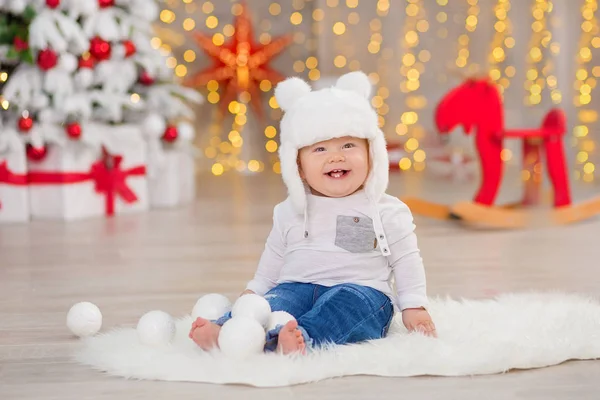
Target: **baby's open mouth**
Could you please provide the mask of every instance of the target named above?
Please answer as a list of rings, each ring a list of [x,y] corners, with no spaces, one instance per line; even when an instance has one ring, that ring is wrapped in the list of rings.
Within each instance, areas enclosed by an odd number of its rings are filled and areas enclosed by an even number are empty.
[[[333,178],[340,178],[345,176],[351,171],[349,170],[339,169],[335,169],[325,174]]]

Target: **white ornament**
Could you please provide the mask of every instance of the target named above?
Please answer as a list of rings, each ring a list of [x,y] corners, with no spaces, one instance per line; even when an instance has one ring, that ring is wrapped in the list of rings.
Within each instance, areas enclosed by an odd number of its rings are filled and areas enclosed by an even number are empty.
[[[201,297],[196,303],[192,311],[192,319],[195,320],[199,317],[209,320],[216,320],[218,319],[231,310],[232,304],[228,298],[220,294],[213,293]]]
[[[55,110],[51,108],[45,108],[38,113],[38,120],[43,123],[47,123],[51,124],[57,121],[57,115],[56,110]]]
[[[163,135],[166,128],[166,123],[165,119],[161,116],[157,114],[149,114],[143,122],[143,134],[148,138],[156,139]]]
[[[94,78],[94,74],[92,70],[88,68],[82,68],[76,73],[74,78],[75,80],[76,85],[78,88],[85,89],[89,87],[93,84]]]
[[[72,306],[68,312],[66,322],[67,326],[72,333],[77,336],[82,337],[90,336],[96,334],[100,329],[102,325],[102,315],[98,307],[92,303],[88,302],[79,302]]]
[[[232,308],[232,317],[242,316],[254,319],[265,328],[267,326],[271,312],[270,304],[261,296],[254,294],[248,294],[240,297],[235,303]]]
[[[266,339],[264,328],[254,318],[242,317],[238,316],[227,321],[221,328],[218,339],[218,345],[220,349],[226,356],[239,359],[245,358],[255,354],[259,354],[263,352]]]
[[[137,325],[137,332],[139,340],[144,344],[153,346],[160,345],[164,345],[169,343],[173,340],[176,330],[175,323],[170,315],[164,311],[155,310],[144,314],[140,319]]]
[[[159,6],[155,1],[137,0],[132,3],[131,10],[132,14],[136,15],[140,17],[146,21],[151,22],[155,21],[159,15]]]
[[[125,46],[121,44],[119,44],[113,46],[111,52],[111,58],[113,59],[117,59],[121,60],[125,58],[126,52]]]
[[[32,99],[31,106],[36,109],[42,109],[48,107],[50,103],[49,97],[42,93],[37,93]]]
[[[59,62],[59,68],[60,68],[69,73],[70,73],[74,72],[77,68],[78,64],[78,60],[77,59],[74,55],[68,53],[64,53],[60,55]]]
[[[25,9],[27,5],[27,4],[26,0],[11,0],[9,6],[11,12],[15,14],[21,14]]]
[[[186,142],[190,142],[193,140],[195,135],[195,131],[192,125],[188,122],[182,122],[178,123],[177,128],[179,134],[179,138],[184,141]]]
[[[271,313],[267,327],[267,331],[271,331],[280,325],[285,325],[286,323],[296,319],[292,315],[287,312],[283,311],[276,311]]]
[[[69,9],[72,14],[76,15],[91,16],[96,13],[97,13],[99,9],[99,5],[97,0],[70,0]]]

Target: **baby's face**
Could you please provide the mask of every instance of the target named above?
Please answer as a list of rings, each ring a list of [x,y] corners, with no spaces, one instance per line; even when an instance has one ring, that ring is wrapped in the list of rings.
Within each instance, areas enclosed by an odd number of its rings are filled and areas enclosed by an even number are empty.
[[[299,152],[299,169],[300,175],[309,185],[313,194],[331,197],[344,197],[354,193],[365,183],[369,172],[369,158],[368,143],[366,139],[348,137],[331,139],[302,148]]]

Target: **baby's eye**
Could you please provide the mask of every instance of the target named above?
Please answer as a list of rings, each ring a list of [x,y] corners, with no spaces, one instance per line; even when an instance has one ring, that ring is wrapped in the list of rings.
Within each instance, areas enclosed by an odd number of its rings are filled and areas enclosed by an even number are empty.
[[[318,147],[314,149],[314,152],[318,152],[325,151],[325,148],[323,147]]]
[[[347,143],[342,147],[345,148],[350,148],[355,147],[354,143]]]

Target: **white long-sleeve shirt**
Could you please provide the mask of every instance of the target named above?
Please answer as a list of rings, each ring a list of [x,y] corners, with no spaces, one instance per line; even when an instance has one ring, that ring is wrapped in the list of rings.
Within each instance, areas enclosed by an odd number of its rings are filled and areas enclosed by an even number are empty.
[[[274,208],[272,229],[269,235],[254,278],[248,283],[247,288],[262,296],[277,284],[289,282],[311,283],[327,286],[345,283],[352,283],[374,288],[388,295],[398,309],[426,307],[428,303],[426,292],[426,280],[423,263],[417,243],[412,214],[407,206],[397,198],[384,194],[375,208],[362,190],[352,195],[341,198],[331,198],[307,194],[308,215],[306,231],[303,216],[295,212],[289,198]],[[395,291],[392,286],[391,277],[395,280]]]

